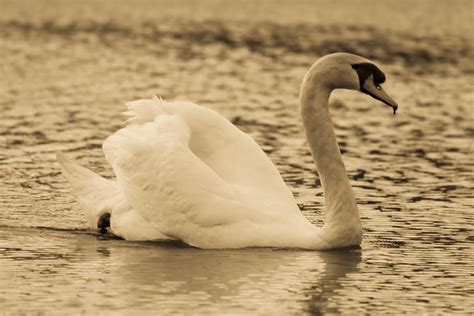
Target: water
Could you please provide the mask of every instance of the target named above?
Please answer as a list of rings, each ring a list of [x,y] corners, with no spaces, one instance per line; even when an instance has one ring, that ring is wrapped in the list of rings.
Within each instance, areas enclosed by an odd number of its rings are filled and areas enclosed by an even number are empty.
[[[187,314],[247,313],[252,314],[384,313],[467,314],[474,309],[469,296],[474,294],[473,174],[472,53],[468,30],[472,30],[472,2],[457,1],[452,7],[429,0],[414,11],[431,13],[418,21],[414,12],[404,16],[406,3],[389,1],[375,7],[370,0],[357,3],[374,9],[355,18],[349,2],[332,15],[331,4],[321,1],[322,10],[316,10],[303,0],[293,7],[286,2],[233,7],[235,17],[219,2],[207,0],[201,8],[183,0],[156,13],[151,2],[143,0],[136,6],[106,2],[45,5],[40,2],[1,2],[0,31],[1,39],[0,196],[0,305],[5,312],[49,312],[52,305],[60,313],[128,313],[132,311]],[[103,139],[122,126],[124,102],[157,94],[169,99],[185,98],[217,110],[257,140],[280,170],[305,215],[318,226],[324,218],[322,191],[304,140],[297,113],[298,88],[305,70],[321,55],[341,50],[358,53],[376,60],[389,77],[385,87],[401,106],[395,117],[389,108],[358,93],[338,90],[332,98],[333,121],[361,213],[365,237],[360,249],[324,252],[266,249],[204,251],[177,244],[124,242],[85,230],[85,219],[70,194],[54,155],[59,150],[106,177],[114,176],[100,150]],[[317,12],[314,22],[308,12]],[[374,12],[374,20],[364,18]],[[249,9],[256,14],[246,18]]]

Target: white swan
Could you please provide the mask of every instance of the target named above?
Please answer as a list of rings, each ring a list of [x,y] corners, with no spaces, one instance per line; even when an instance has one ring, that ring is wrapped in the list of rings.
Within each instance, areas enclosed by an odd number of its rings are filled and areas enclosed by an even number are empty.
[[[112,233],[127,240],[177,239],[196,247],[207,248],[280,247],[289,248],[322,249],[343,247],[361,244],[362,230],[355,198],[346,173],[329,114],[328,103],[331,91],[338,88],[359,90],[397,109],[397,103],[386,94],[380,85],[386,77],[372,62],[359,56],[345,53],[335,53],[322,58],[313,65],[304,77],[300,95],[300,110],[305,132],[322,184],[325,196],[326,218],[323,228],[314,227],[302,214],[277,169],[254,140],[216,112],[210,109],[187,102],[166,102],[157,98],[135,101],[128,104],[128,125],[106,139],[103,150],[116,175],[117,181],[107,180],[58,154],[58,158],[65,176],[72,185],[72,192],[87,215],[87,220],[91,227],[104,229],[110,227]]]

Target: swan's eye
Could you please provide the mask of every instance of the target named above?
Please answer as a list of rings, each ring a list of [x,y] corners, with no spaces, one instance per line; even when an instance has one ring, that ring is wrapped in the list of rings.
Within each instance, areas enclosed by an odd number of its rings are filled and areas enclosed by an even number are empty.
[[[376,89],[379,90],[381,90],[381,86],[380,85],[376,85]]]

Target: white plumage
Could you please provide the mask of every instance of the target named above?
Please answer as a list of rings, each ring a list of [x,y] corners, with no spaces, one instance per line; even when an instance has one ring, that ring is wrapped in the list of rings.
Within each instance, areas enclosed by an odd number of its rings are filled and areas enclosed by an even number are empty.
[[[128,240],[178,239],[199,248],[238,248],[255,246],[268,247],[292,247],[312,249],[322,249],[352,245],[361,242],[360,216],[350,213],[344,223],[326,225],[322,230],[314,226],[301,214],[292,194],[285,184],[277,169],[254,140],[216,112],[207,108],[183,101],[169,102],[155,97],[150,100],[131,101],[126,112],[128,125],[107,138],[103,145],[103,150],[116,175],[116,181],[107,180],[67,159],[63,154],[57,154],[64,174],[72,186],[72,192],[85,212],[90,226],[96,228],[99,217],[105,213],[111,213],[110,228],[114,234]]]

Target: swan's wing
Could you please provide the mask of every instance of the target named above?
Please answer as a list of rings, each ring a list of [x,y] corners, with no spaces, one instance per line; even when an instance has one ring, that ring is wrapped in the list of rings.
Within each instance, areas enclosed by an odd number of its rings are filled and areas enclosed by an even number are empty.
[[[156,116],[165,113],[176,115],[183,119],[189,128],[189,149],[225,181],[240,187],[244,191],[248,191],[249,199],[255,199],[254,196],[268,201],[277,200],[272,207],[275,212],[283,212],[288,209],[299,212],[292,194],[284,182],[278,170],[256,142],[248,135],[243,132],[224,117],[214,110],[191,103],[182,101],[172,102],[166,102],[155,97],[151,100],[137,100],[128,104],[129,110],[126,114],[130,116],[129,121],[133,123],[141,123],[154,120]]]
[[[155,121],[127,126],[108,138],[104,143],[103,149],[115,172],[120,186],[131,206],[160,231],[167,235],[195,245],[199,243],[200,232],[210,227],[230,225],[243,220],[259,221],[256,217],[264,218],[264,215],[240,204],[238,193],[233,186],[226,182],[189,149],[190,128],[182,118],[176,115],[159,115]]]
[[[117,182],[106,179],[66,158],[63,154],[58,153],[57,158],[62,170],[62,172],[71,185],[72,189],[71,193],[75,196],[81,208],[86,214],[87,221],[90,228],[96,229],[99,217],[106,212],[112,213],[112,211],[118,208],[127,207],[125,197],[121,192]]]

